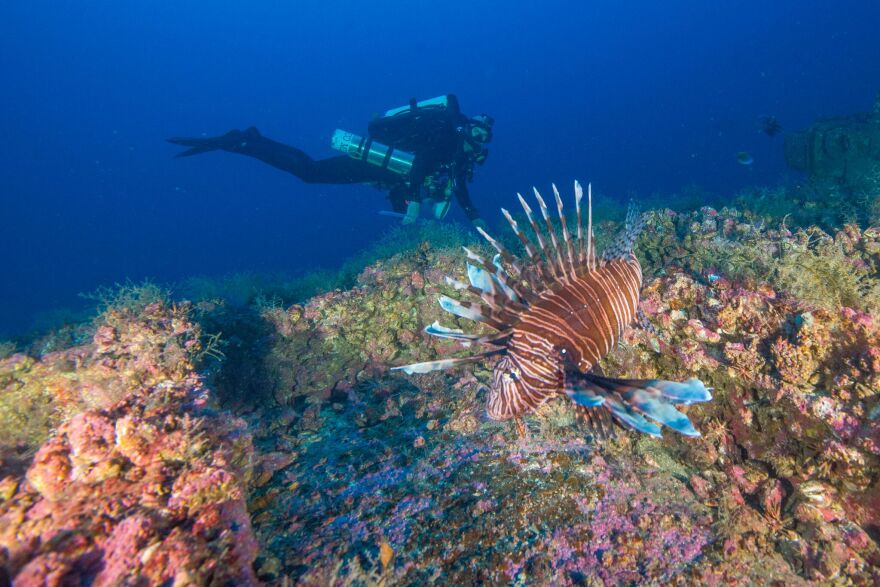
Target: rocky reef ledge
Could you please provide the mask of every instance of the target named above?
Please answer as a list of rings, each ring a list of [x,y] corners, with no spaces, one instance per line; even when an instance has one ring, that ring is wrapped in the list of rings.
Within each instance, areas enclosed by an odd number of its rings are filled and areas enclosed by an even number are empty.
[[[330,291],[298,305],[261,300],[245,308],[229,306],[221,297],[174,304],[166,299],[108,305],[80,341],[61,350],[12,355],[0,362],[0,566],[15,584],[192,584],[369,585],[478,584],[590,585],[615,584],[878,584],[880,580],[880,231],[849,225],[834,233],[768,224],[736,210],[704,208],[689,214],[655,210],[638,250],[646,275],[642,306],[657,333],[632,328],[601,366],[607,376],[677,379],[698,377],[714,388],[714,401],[685,408],[702,437],[667,435],[659,440],[624,432],[600,441],[578,426],[565,401],[550,402],[527,420],[528,436],[520,439],[511,426],[486,420],[484,404],[491,364],[409,378],[388,373],[388,365],[469,352],[456,344],[426,337],[420,329],[435,320],[456,328],[455,320],[442,316],[435,298],[448,291],[445,274],[464,279],[464,259],[456,249],[424,243],[369,265],[350,289]],[[221,342],[202,333],[223,331]],[[615,229],[602,224],[600,238]]]
[[[217,410],[191,362],[200,352],[199,329],[188,320],[188,307],[157,303],[140,308],[111,308],[100,318],[91,343],[48,354],[37,360],[18,353],[0,362],[2,397],[4,469],[18,470],[43,430],[50,437],[34,453],[24,475],[9,474],[0,481],[0,569],[17,585],[258,584],[251,566],[258,552],[245,501],[255,452],[245,422]]]

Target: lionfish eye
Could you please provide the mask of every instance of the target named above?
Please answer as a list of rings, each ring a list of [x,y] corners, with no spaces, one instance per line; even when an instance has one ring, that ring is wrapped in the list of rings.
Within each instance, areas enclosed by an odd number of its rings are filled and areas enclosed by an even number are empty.
[[[517,369],[511,369],[509,373],[510,378],[515,382],[519,381],[519,373]]]

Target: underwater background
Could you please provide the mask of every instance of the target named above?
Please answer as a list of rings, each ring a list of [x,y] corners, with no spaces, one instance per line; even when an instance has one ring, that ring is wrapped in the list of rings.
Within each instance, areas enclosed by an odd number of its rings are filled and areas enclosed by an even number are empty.
[[[319,157],[330,156],[329,138],[336,127],[363,133],[372,116],[409,101],[456,92],[466,114],[490,113],[497,121],[487,164],[478,169],[471,187],[474,203],[491,226],[500,220],[497,210],[517,191],[551,182],[592,181],[599,193],[616,200],[679,193],[693,185],[723,204],[747,186],[797,182],[800,176],[785,167],[781,136],[770,139],[760,132],[760,116],[776,116],[786,130],[802,129],[817,118],[869,110],[877,87],[877,4],[871,1],[742,3],[722,5],[686,1],[610,3],[454,2],[424,5],[384,0],[376,3],[299,1],[258,3],[52,2],[7,3],[1,8],[2,128],[0,171],[3,215],[0,245],[7,254],[0,312],[0,333],[12,335],[52,321],[51,310],[86,307],[76,295],[128,279],[174,283],[190,277],[248,271],[299,274],[318,267],[333,268],[362,250],[395,222],[376,213],[389,208],[383,192],[368,187],[309,185],[248,158],[219,153],[179,161],[165,137],[211,135],[254,125],[268,136]],[[735,160],[737,151],[751,152],[755,164],[745,168]],[[452,219],[465,220],[454,205]]]
[[[42,2],[0,5],[0,248],[5,254],[0,302],[0,585],[95,585],[799,585],[880,585],[880,72],[880,6],[875,2],[506,2]],[[312,185],[248,157],[218,151],[184,159],[168,137],[212,137],[254,125],[267,137],[327,158],[334,128],[365,134],[369,120],[393,107],[452,92],[466,114],[495,117],[489,157],[476,171],[469,192],[491,236],[478,233],[455,201],[446,220],[401,225],[383,191],[363,185]],[[595,242],[582,238],[576,210],[581,184],[591,197]],[[544,207],[535,185],[551,205],[546,229],[531,220]]]

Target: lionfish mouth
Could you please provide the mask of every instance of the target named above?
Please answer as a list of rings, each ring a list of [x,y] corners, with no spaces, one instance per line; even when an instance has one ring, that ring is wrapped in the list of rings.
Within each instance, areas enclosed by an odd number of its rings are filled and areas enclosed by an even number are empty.
[[[487,407],[489,417],[498,420],[517,419],[531,412],[551,397],[566,395],[586,421],[600,426],[610,419],[619,425],[659,437],[661,424],[688,436],[700,436],[687,417],[674,406],[712,400],[710,392],[698,378],[681,383],[661,380],[611,379],[589,372],[616,344],[637,315],[642,273],[632,247],[645,223],[634,205],[630,205],[623,230],[599,258],[595,247],[592,226],[591,185],[587,191],[587,226],[583,231],[581,203],[584,194],[581,185],[575,181],[576,230],[574,239],[568,228],[559,191],[553,186],[562,242],[542,195],[534,188],[544,226],[543,230],[526,200],[517,194],[537,243],[533,243],[506,209],[501,210],[525,250],[526,259],[518,259],[480,227],[478,231],[497,252],[490,263],[466,247],[468,284],[447,276],[447,283],[477,299],[457,300],[443,295],[438,299],[442,309],[458,317],[482,323],[494,330],[490,335],[470,334],[434,323],[424,329],[429,335],[486,347],[480,354],[393,367],[410,375],[452,368],[498,356]]]

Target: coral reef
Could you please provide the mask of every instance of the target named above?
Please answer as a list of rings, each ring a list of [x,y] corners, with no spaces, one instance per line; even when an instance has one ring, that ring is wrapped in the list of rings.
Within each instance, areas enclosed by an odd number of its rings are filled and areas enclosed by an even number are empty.
[[[85,344],[66,334],[40,354],[14,354],[0,361],[0,413],[4,458],[0,494],[0,566],[20,584],[256,583],[318,585],[505,584],[568,585],[633,584],[879,584],[880,572],[880,323],[876,318],[880,232],[849,225],[832,233],[765,222],[749,211],[703,207],[690,213],[654,210],[638,248],[647,276],[641,306],[656,332],[633,327],[600,366],[607,376],[678,379],[696,376],[714,387],[715,401],[683,408],[704,436],[654,439],[623,432],[597,442],[593,431],[579,427],[566,401],[551,401],[526,419],[527,437],[484,416],[491,364],[406,378],[390,374],[387,366],[470,352],[458,343],[429,338],[420,329],[436,319],[457,326],[435,303],[439,294],[452,294],[443,277],[464,278],[464,260],[458,250],[409,239],[404,249],[363,269],[350,289],[327,291],[306,301],[248,294],[226,303],[221,289],[191,305],[148,297],[105,305]],[[240,415],[236,419],[216,406],[217,396]],[[202,333],[224,331],[222,344]],[[602,223],[600,240],[616,227]]]
[[[93,340],[88,344],[56,350],[49,350],[66,344],[47,343],[60,337],[45,336],[35,347],[47,351],[37,359],[24,354],[15,354],[0,361],[0,468],[16,453],[28,453],[45,441],[50,430],[84,408],[108,408],[134,388],[155,385],[163,381],[179,379],[193,369],[193,361],[202,351],[200,327],[187,319],[188,305],[169,307],[166,303],[155,301],[145,304],[109,304],[90,327]]]
[[[281,469],[271,468],[252,495],[255,530],[263,546],[257,574],[269,582],[291,577],[303,584],[345,584],[358,581],[409,584],[440,580],[464,583],[602,584],[654,581],[805,584],[844,576],[859,585],[880,581],[878,498],[878,354],[880,330],[871,316],[877,235],[849,225],[831,237],[816,229],[793,232],[783,225],[773,228],[737,210],[705,208],[690,214],[656,211],[640,247],[649,279],[641,305],[658,330],[657,337],[634,328],[601,366],[607,375],[681,379],[697,375],[715,387],[716,402],[689,409],[705,436],[696,440],[668,437],[659,442],[622,435],[594,445],[560,401],[549,404],[529,419],[530,439],[519,442],[509,428],[487,421],[483,414],[488,366],[447,374],[431,374],[410,382],[382,375],[382,364],[431,359],[451,351],[415,330],[439,316],[433,300],[444,290],[442,274],[460,275],[463,262],[449,252],[426,246],[367,268],[353,291],[329,293],[304,305],[263,313],[276,331],[266,368],[275,374],[283,359],[312,379],[276,378],[291,383],[277,399],[291,407],[270,416],[252,416],[257,447],[268,454],[297,455]],[[800,279],[788,279],[793,267],[799,267]]]
[[[357,286],[347,291],[334,291],[288,308],[268,306],[261,310],[262,318],[271,324],[276,339],[264,360],[272,396],[278,403],[289,404],[303,396],[330,397],[334,392],[343,394],[356,383],[384,373],[390,364],[428,356],[436,356],[454,347],[450,343],[429,340],[420,333],[423,326],[441,318],[442,313],[436,302],[438,295],[452,293],[454,288],[444,282],[444,275],[456,275],[462,279],[464,270],[457,251],[439,250],[425,241],[415,251],[399,254],[385,262],[371,265],[358,276]]]
[[[726,282],[734,280],[749,288],[771,287],[783,290],[809,305],[831,310],[846,306],[865,311],[880,311],[880,230],[870,228],[863,230],[855,225],[847,225],[830,235],[815,226],[793,230],[788,228],[784,221],[771,225],[749,213],[726,207],[720,211],[705,207],[688,215],[665,210],[650,213],[650,230],[639,243],[639,251],[646,260],[645,269],[647,274],[662,275],[672,268],[678,268],[710,281],[723,276]]]
[[[92,344],[49,354],[40,360],[16,354],[1,364],[3,430],[13,429],[12,437],[0,437],[3,448],[33,447],[49,436],[30,461],[24,474],[4,457],[0,487],[0,566],[16,585],[123,584],[256,584],[251,565],[257,550],[245,501],[254,453],[244,422],[217,411],[191,361],[200,351],[198,327],[188,320],[186,308],[157,301],[144,305],[107,307],[97,323]]]

